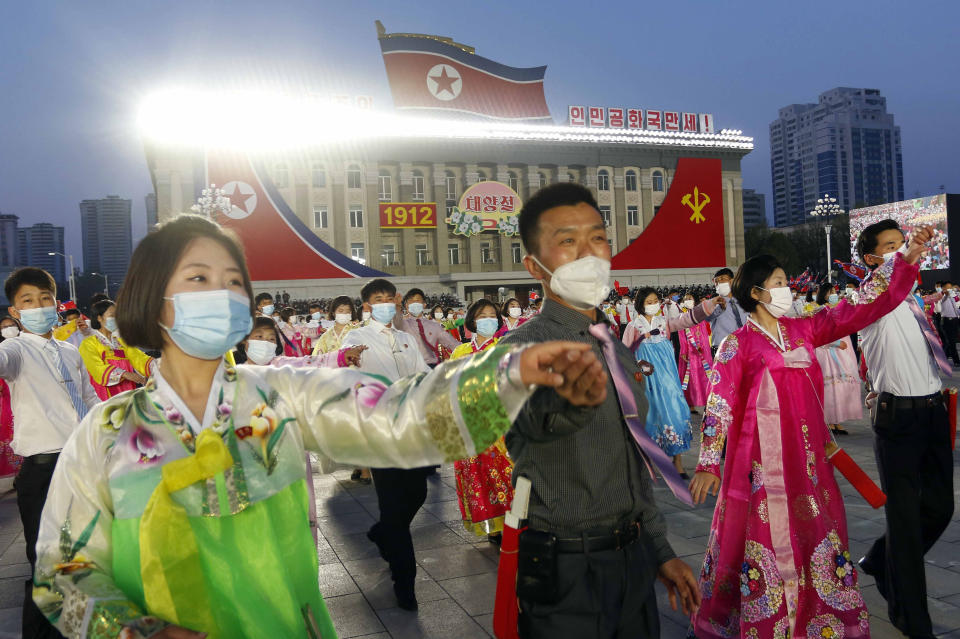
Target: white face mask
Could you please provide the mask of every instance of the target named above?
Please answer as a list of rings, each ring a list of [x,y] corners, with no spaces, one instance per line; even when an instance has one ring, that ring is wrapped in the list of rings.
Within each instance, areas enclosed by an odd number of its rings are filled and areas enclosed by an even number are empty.
[[[652,316],[656,315],[659,311],[661,306],[658,302],[654,304],[645,304],[644,308],[645,315]]]
[[[694,301],[692,300],[685,300],[681,303],[683,307],[691,311],[694,307]]]
[[[522,313],[522,309],[518,307],[512,307],[508,309],[508,313],[511,318],[519,318]]]
[[[726,297],[730,295],[731,291],[731,286],[729,282],[724,282],[716,284],[716,291],[718,295]]]
[[[272,342],[261,340],[249,340],[247,344],[246,352],[249,360],[253,363],[259,365],[267,365],[276,355],[276,344]]]
[[[362,310],[362,317],[363,321],[365,321],[369,320],[371,316],[371,312],[369,311],[364,310],[363,312]]]
[[[782,317],[792,306],[792,295],[789,287],[784,286],[770,289],[765,289],[762,287],[756,287],[762,290],[767,290],[771,297],[771,301],[762,303],[769,313],[776,318]]]
[[[415,317],[419,317],[423,312],[424,308],[424,304],[420,303],[410,303],[407,308],[410,314]]]
[[[335,316],[335,320],[337,324],[344,325],[350,322],[352,318],[351,313],[336,313]]]
[[[905,254],[907,246],[904,242],[897,250],[883,254],[881,259],[883,259],[884,263],[888,262],[893,259],[897,253]],[[876,255],[870,254],[874,257],[881,257]]]
[[[15,338],[19,336],[20,332],[18,326],[8,326],[0,329],[0,334],[3,338],[8,339]]]
[[[442,312],[437,312],[435,313],[434,314],[434,318],[439,321],[444,319],[444,316]]]
[[[577,260],[559,266],[552,272],[543,265],[535,256],[530,256],[552,277],[549,284],[551,291],[574,307],[583,310],[595,309],[610,293],[610,288],[608,284],[610,277],[610,261],[594,256],[586,256]]]

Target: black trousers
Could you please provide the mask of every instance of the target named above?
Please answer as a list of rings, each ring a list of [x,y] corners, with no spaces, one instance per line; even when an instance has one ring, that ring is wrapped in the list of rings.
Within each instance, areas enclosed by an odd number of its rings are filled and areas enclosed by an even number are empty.
[[[867,561],[886,575],[889,620],[906,635],[932,634],[928,610],[924,563],[924,555],[934,544],[949,524],[953,513],[953,460],[946,407],[942,404],[920,408],[896,408],[896,400],[885,412],[880,406],[874,419],[875,449],[882,488],[886,494],[886,533],[876,540],[866,556]]]
[[[380,519],[374,526],[374,533],[382,542],[391,570],[394,581],[400,585],[412,588],[416,574],[416,565],[410,529],[410,523],[424,503],[427,493],[426,476],[430,467],[407,469],[388,468],[384,469],[371,469],[378,500]]]
[[[960,328],[960,318],[954,318],[944,317],[942,320],[942,329],[944,341],[943,345],[947,355],[955,365],[960,365],[960,359],[957,352],[957,342],[958,328]]]
[[[522,639],[649,639],[659,637],[659,621],[654,584],[658,563],[646,543],[638,541],[622,549],[585,553],[559,554],[557,576],[559,598],[556,603],[546,604],[520,600],[519,635]]]
[[[23,527],[26,544],[26,553],[32,574],[36,566],[36,546],[43,508],[56,462],[56,458],[42,459],[47,456],[25,457],[14,481],[14,486],[17,493],[17,503]],[[32,596],[33,581],[31,577],[25,584],[25,596],[22,617],[22,638],[27,639],[35,639],[58,638],[62,636],[41,612],[34,602]]]

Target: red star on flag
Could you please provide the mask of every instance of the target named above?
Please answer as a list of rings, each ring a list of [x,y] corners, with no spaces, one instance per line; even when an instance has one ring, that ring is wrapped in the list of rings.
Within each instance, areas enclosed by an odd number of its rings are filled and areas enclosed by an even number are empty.
[[[232,205],[238,208],[242,211],[247,212],[246,203],[251,196],[251,194],[242,194],[238,184],[234,189],[233,193],[228,196]]]
[[[453,95],[454,95],[453,84],[461,79],[457,77],[447,75],[447,68],[443,67],[439,76],[430,76],[430,79],[437,83],[437,88],[434,95],[440,95],[441,91],[446,91]]]

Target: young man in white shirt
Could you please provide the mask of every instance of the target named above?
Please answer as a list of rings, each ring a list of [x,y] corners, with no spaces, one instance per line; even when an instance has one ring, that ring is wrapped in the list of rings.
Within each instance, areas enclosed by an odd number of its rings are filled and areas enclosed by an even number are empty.
[[[53,339],[52,332],[57,320],[56,286],[51,275],[40,268],[24,267],[13,272],[5,282],[5,293],[11,304],[9,314],[20,322],[24,330],[17,339],[4,340],[0,345],[0,377],[10,386],[12,410],[16,418],[12,449],[24,458],[14,483],[26,544],[26,552],[32,573],[36,560],[36,545],[41,515],[50,482],[60,451],[88,410],[99,402],[76,347],[66,342]],[[32,578],[26,584],[22,632],[24,637],[60,637],[32,600]]]
[[[376,544],[382,556],[390,565],[398,605],[405,610],[416,611],[418,606],[414,591],[416,564],[410,529],[410,523],[424,502],[427,494],[426,476],[432,467],[413,469],[384,468],[372,470],[381,518],[367,533],[368,538]],[[365,325],[346,333],[342,346],[366,345],[367,349],[360,365],[360,370],[381,376],[392,382],[402,377],[429,371],[416,339],[411,335],[394,327],[400,303],[395,286],[385,279],[374,279],[361,289],[361,298],[365,306],[370,305],[371,318]]]
[[[933,639],[932,627],[927,605],[924,557],[950,523],[953,511],[953,460],[947,411],[943,401],[940,373],[949,374],[950,368],[937,338],[916,298],[910,294],[895,310],[862,330],[860,344],[873,388],[870,398],[876,401],[873,428],[876,437],[875,451],[882,487],[887,496],[885,507],[886,531],[858,563],[864,572],[874,577],[880,592],[888,602],[889,619],[900,631],[913,638]],[[860,257],[872,270],[891,259],[904,244],[904,237],[895,220],[885,220],[864,228],[856,246]],[[930,233],[921,227],[917,233]]]
[[[424,315],[425,309],[425,296],[422,290],[418,288],[413,288],[406,293],[403,299],[403,305],[408,314],[398,321],[398,326],[414,338],[427,365],[432,368],[442,361],[441,357],[442,349],[446,350],[447,356],[460,345],[460,341],[453,338],[451,334],[438,322]]]

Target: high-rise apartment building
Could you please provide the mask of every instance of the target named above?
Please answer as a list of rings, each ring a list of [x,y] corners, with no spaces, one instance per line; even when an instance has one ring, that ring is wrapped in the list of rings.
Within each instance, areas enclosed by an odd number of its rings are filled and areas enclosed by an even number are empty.
[[[817,104],[793,104],[779,109],[779,118],[770,124],[771,166],[773,189],[774,225],[781,226],[803,223],[816,205],[816,199],[827,193],[836,198],[844,210],[904,199],[900,129],[894,123],[894,116],[886,111],[886,100],[877,89],[838,87],[821,94]]]
[[[110,195],[103,199],[93,200],[85,200],[80,203],[84,266],[85,272],[94,272],[108,276],[111,291],[118,289],[124,278],[129,265],[132,249],[131,216],[131,200]]]
[[[753,189],[743,189],[742,193],[743,201],[743,217],[745,229],[761,225],[766,221],[765,195],[757,192]]]
[[[148,234],[158,222],[157,198],[155,193],[151,193],[145,196],[146,218],[146,225]]]
[[[64,227],[46,223],[37,223],[30,227],[18,228],[18,260],[20,265],[40,267],[51,273],[56,281],[62,284],[66,283],[69,274],[64,260]],[[68,295],[61,295],[65,300]]]

